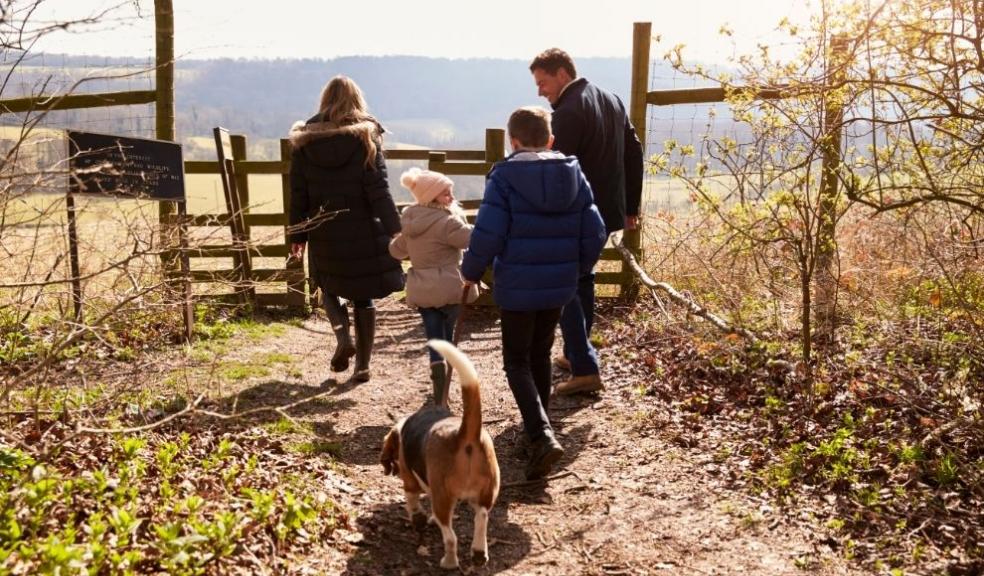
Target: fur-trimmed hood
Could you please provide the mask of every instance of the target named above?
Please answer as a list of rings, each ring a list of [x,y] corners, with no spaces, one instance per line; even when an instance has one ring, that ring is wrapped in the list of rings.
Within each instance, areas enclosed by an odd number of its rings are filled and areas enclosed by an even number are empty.
[[[314,141],[321,139],[339,135],[352,135],[362,139],[367,136],[378,143],[384,130],[376,120],[368,120],[344,126],[339,126],[333,122],[317,121],[312,120],[306,121],[298,121],[293,124],[288,135],[292,148],[296,150]]]

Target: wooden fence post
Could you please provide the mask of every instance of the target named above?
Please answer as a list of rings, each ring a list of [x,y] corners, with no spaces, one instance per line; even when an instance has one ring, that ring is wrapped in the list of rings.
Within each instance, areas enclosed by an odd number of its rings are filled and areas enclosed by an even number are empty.
[[[647,130],[646,119],[651,40],[651,22],[636,22],[633,27],[632,77],[631,83],[630,120],[636,131],[645,156]],[[623,243],[633,254],[639,263],[643,261],[642,241],[644,218],[640,218],[639,227],[635,230],[625,230],[623,234]],[[620,290],[621,294],[633,298],[639,290],[635,278],[627,264],[623,262],[621,269],[622,278]],[[644,216],[645,204],[644,195],[640,208],[640,216]]]
[[[242,292],[249,303],[256,305],[256,294],[255,285],[253,281],[250,249],[251,233],[250,225],[246,221],[246,217],[249,213],[250,198],[249,185],[249,176],[246,170],[242,170],[237,167],[235,171],[235,191],[238,198],[238,206],[233,207],[240,212],[238,218],[242,224],[242,236],[238,239],[234,238],[234,244],[241,244],[236,247],[242,251],[237,264],[243,267],[243,271],[247,286],[237,286],[237,292]],[[247,160],[247,141],[244,135],[230,135],[234,164]],[[233,218],[237,218],[236,214],[230,214]]]
[[[77,222],[77,213],[73,194],[70,190],[66,195],[67,218],[70,264],[70,269],[72,277],[72,298],[74,314],[74,321],[81,326],[83,319],[83,295],[81,283],[81,275],[78,245]]]
[[[186,202],[179,203],[162,201],[158,203],[163,275],[168,286],[174,278],[180,276],[181,283],[182,312],[185,341],[190,341],[193,335],[194,313],[192,295],[190,263],[187,250],[188,244],[186,216],[187,212]],[[156,138],[160,140],[175,141],[174,55],[174,13],[172,0],[154,0],[155,16],[155,112]],[[175,225],[172,218],[176,212],[179,217]],[[178,252],[171,250],[176,243],[179,248]]]
[[[505,130],[498,128],[488,128],[485,134],[485,161],[491,164],[500,161],[505,158]]]

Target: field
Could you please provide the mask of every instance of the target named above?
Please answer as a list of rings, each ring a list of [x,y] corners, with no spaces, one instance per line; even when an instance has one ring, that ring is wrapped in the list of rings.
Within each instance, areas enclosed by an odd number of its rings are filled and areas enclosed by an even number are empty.
[[[112,263],[128,259],[136,246],[149,255],[131,261],[126,272],[152,276],[157,274],[158,259],[153,255],[158,249],[157,229],[158,208],[155,202],[105,197],[81,197],[76,199],[82,275],[87,276],[112,268],[85,281],[87,293],[103,291],[117,285],[125,274],[113,267]],[[67,214],[64,195],[50,191],[10,197],[4,207],[4,223],[8,230],[0,242],[0,246],[10,254],[30,254],[29,265],[25,266],[25,260],[6,259],[0,270],[6,277],[17,278],[22,282],[39,280],[51,275],[53,266],[58,263],[54,278],[68,276],[66,252]],[[188,210],[192,214],[219,214],[227,211],[219,175],[187,174],[185,178]],[[679,183],[666,179],[649,178],[646,182],[644,205],[646,213],[669,212],[681,213],[688,210],[688,195]],[[255,214],[278,213],[283,211],[282,178],[278,175],[250,175],[249,180],[249,211]],[[227,227],[193,228],[190,237],[191,245],[227,244],[232,241]],[[389,161],[391,191],[399,204],[410,202],[409,194],[398,182],[399,174],[412,165],[424,166],[423,162]],[[465,200],[480,199],[484,185],[482,177],[455,177],[457,197]],[[280,244],[285,241],[281,227],[252,227],[251,234],[252,242],[259,245]],[[192,270],[217,270],[232,268],[231,258],[194,258],[192,262]],[[279,268],[283,266],[283,258],[254,258],[254,268]],[[621,270],[621,262],[608,260],[599,265],[600,272]],[[226,291],[222,286],[197,285],[196,292]],[[280,284],[260,286],[260,291],[280,292],[284,288]],[[601,290],[603,294],[617,294],[617,288]],[[3,298],[23,298],[25,294],[12,295],[8,292]]]

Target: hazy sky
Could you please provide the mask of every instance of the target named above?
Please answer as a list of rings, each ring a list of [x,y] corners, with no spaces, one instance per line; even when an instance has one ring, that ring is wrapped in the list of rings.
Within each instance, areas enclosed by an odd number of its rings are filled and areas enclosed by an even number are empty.
[[[803,0],[498,0],[492,3],[463,0],[339,1],[278,0],[273,2],[242,0],[174,0],[177,55],[186,58],[242,57],[253,58],[333,57],[349,55],[379,55],[398,54],[443,57],[492,57],[528,59],[546,47],[559,46],[576,56],[630,56],[633,21],[650,21],[659,42],[653,44],[653,56],[661,55],[677,43],[685,43],[688,57],[705,61],[722,61],[736,50],[743,52],[754,49],[755,43],[767,42],[777,47],[776,25],[783,16],[802,23],[819,2]],[[39,48],[44,51],[115,56],[128,55],[141,56],[153,53],[153,0],[45,0],[38,18],[56,20],[82,17],[115,7],[101,25],[51,34]],[[735,34],[723,40],[717,31],[726,23]]]

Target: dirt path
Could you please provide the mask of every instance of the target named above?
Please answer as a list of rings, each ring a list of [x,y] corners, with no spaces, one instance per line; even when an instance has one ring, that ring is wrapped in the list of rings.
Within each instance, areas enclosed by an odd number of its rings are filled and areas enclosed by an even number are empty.
[[[557,399],[550,414],[567,453],[556,472],[567,474],[544,486],[520,485],[524,461],[515,445],[521,433],[518,414],[501,369],[498,324],[490,313],[472,313],[460,345],[471,357],[483,380],[484,419],[496,446],[504,486],[489,525],[491,563],[473,568],[464,554],[461,572],[479,574],[769,574],[849,574],[854,573],[825,546],[816,543],[807,520],[725,487],[730,472],[715,465],[709,455],[684,449],[659,436],[659,429],[646,421],[655,401],[636,392],[638,382],[619,380],[614,359],[606,363],[604,376],[609,387],[601,398]],[[442,547],[437,527],[414,531],[405,520],[402,491],[398,479],[384,476],[377,459],[382,437],[396,418],[421,406],[430,388],[422,329],[416,314],[395,300],[381,302],[372,381],[357,385],[334,381],[325,361],[331,348],[327,324],[320,315],[259,346],[293,355],[302,381],[310,387],[335,386],[331,407],[304,411],[296,416],[312,423],[316,434],[341,446],[337,478],[329,479],[329,485],[352,513],[352,531],[341,531],[335,543],[327,543],[321,556],[299,560],[313,571],[356,575],[437,573]],[[455,527],[462,550],[470,546],[472,521],[468,506],[459,506]],[[459,392],[452,388],[452,409],[459,411]],[[246,355],[259,351],[246,349],[236,353]]]

